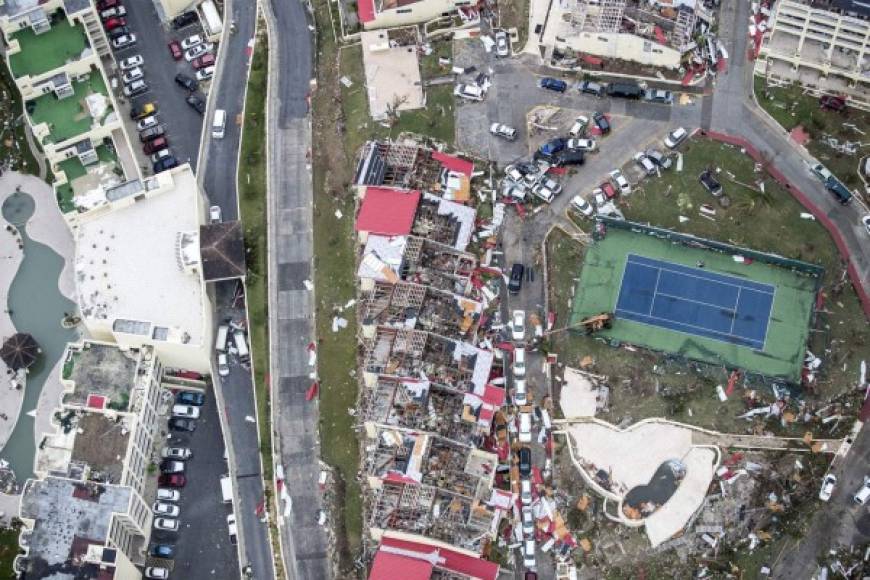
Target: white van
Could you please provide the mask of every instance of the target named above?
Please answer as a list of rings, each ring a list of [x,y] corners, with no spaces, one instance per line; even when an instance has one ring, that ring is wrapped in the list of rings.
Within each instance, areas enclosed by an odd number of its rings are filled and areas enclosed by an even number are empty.
[[[214,113],[212,129],[212,137],[216,139],[221,139],[224,137],[226,121],[226,111],[221,109],[216,109]]]
[[[229,329],[228,325],[222,325],[218,327],[217,335],[215,345],[215,350],[222,353],[226,351]]]
[[[249,349],[246,341],[244,332],[240,330],[236,330],[233,335],[235,345],[238,352],[239,359],[243,362],[246,362],[250,360]]]
[[[232,503],[233,499],[233,494],[232,481],[229,475],[223,475],[220,480],[221,489],[222,493],[223,503]]]

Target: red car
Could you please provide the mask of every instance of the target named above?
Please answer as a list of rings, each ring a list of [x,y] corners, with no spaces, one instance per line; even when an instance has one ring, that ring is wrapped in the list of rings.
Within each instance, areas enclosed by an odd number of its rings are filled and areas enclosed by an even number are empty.
[[[147,143],[143,147],[143,151],[146,155],[150,155],[169,146],[168,140],[164,136],[160,136]]]
[[[97,10],[101,11],[120,6],[121,4],[120,0],[102,0],[97,3]]]
[[[208,53],[202,56],[195,59],[191,63],[194,69],[198,70],[215,64],[215,58],[214,54]]]
[[[165,474],[158,477],[158,485],[162,487],[179,488],[186,486],[186,479],[184,475],[180,474]]]
[[[171,54],[174,60],[180,60],[183,56],[183,52],[180,43],[176,40],[172,40],[168,45]]]
[[[612,199],[617,197],[617,193],[613,185],[609,182],[604,182],[599,186],[605,194],[608,199]]]
[[[840,96],[829,95],[825,95],[820,98],[820,104],[821,108],[831,110],[838,112],[843,112],[846,108],[846,102],[844,98]]]
[[[110,31],[120,26],[126,26],[127,23],[125,18],[119,17],[114,17],[109,19],[104,22],[104,27],[106,31]]]

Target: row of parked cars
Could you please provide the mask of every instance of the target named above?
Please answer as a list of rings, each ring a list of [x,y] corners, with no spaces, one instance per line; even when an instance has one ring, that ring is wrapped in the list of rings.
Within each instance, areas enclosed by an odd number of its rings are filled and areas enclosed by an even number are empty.
[[[152,506],[153,515],[154,541],[148,551],[150,557],[157,559],[170,560],[174,559],[176,551],[174,541],[180,528],[180,517],[181,510],[178,504],[181,498],[180,488],[184,488],[187,482],[185,474],[188,461],[193,458],[193,453],[187,446],[163,447],[160,454],[161,461],[156,500]],[[167,425],[171,431],[191,433],[196,430],[196,420],[200,415],[200,408],[205,402],[205,395],[198,392],[183,391],[177,394]],[[145,568],[145,578],[164,580],[170,578],[170,569],[164,566],[150,566]]]
[[[673,104],[673,95],[670,91],[659,89],[644,89],[638,84],[625,82],[601,83],[593,81],[582,81],[576,85],[576,89],[582,93],[600,97],[606,96],[640,100],[663,104]],[[562,93],[568,91],[569,85],[567,81],[551,77],[543,77],[537,85],[541,88]]]

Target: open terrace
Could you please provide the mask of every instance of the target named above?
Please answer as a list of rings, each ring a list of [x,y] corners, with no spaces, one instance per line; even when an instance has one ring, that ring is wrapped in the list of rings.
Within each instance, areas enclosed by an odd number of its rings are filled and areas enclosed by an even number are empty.
[[[48,124],[50,134],[44,140],[53,143],[59,143],[87,132],[96,124],[101,125],[106,118],[114,112],[103,77],[98,70],[92,69],[90,76],[85,80],[71,82],[74,94],[61,100],[52,91],[28,102],[26,106],[34,125]],[[92,109],[86,99],[94,95],[102,95],[104,107],[99,111],[100,117],[95,119],[92,115]]]
[[[137,360],[134,356],[121,350],[118,346],[87,342],[83,348],[70,347],[67,352],[67,364],[72,361],[70,367],[64,366],[64,377],[73,383],[72,389],[64,394],[63,403],[67,405],[100,409],[107,408],[128,412],[136,374]]]
[[[58,18],[48,31],[38,34],[34,33],[31,27],[24,28],[9,36],[10,41],[17,41],[21,50],[9,56],[9,62],[12,73],[17,79],[26,76],[38,76],[56,69],[71,61],[80,60],[85,50],[90,48],[84,28],[81,24],[71,24],[64,18]]]

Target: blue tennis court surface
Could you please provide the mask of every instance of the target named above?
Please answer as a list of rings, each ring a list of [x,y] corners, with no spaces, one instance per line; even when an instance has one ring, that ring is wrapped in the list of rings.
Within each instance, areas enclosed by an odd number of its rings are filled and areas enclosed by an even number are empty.
[[[659,260],[628,254],[616,307],[615,317],[761,350],[764,346],[775,290],[773,286]]]

